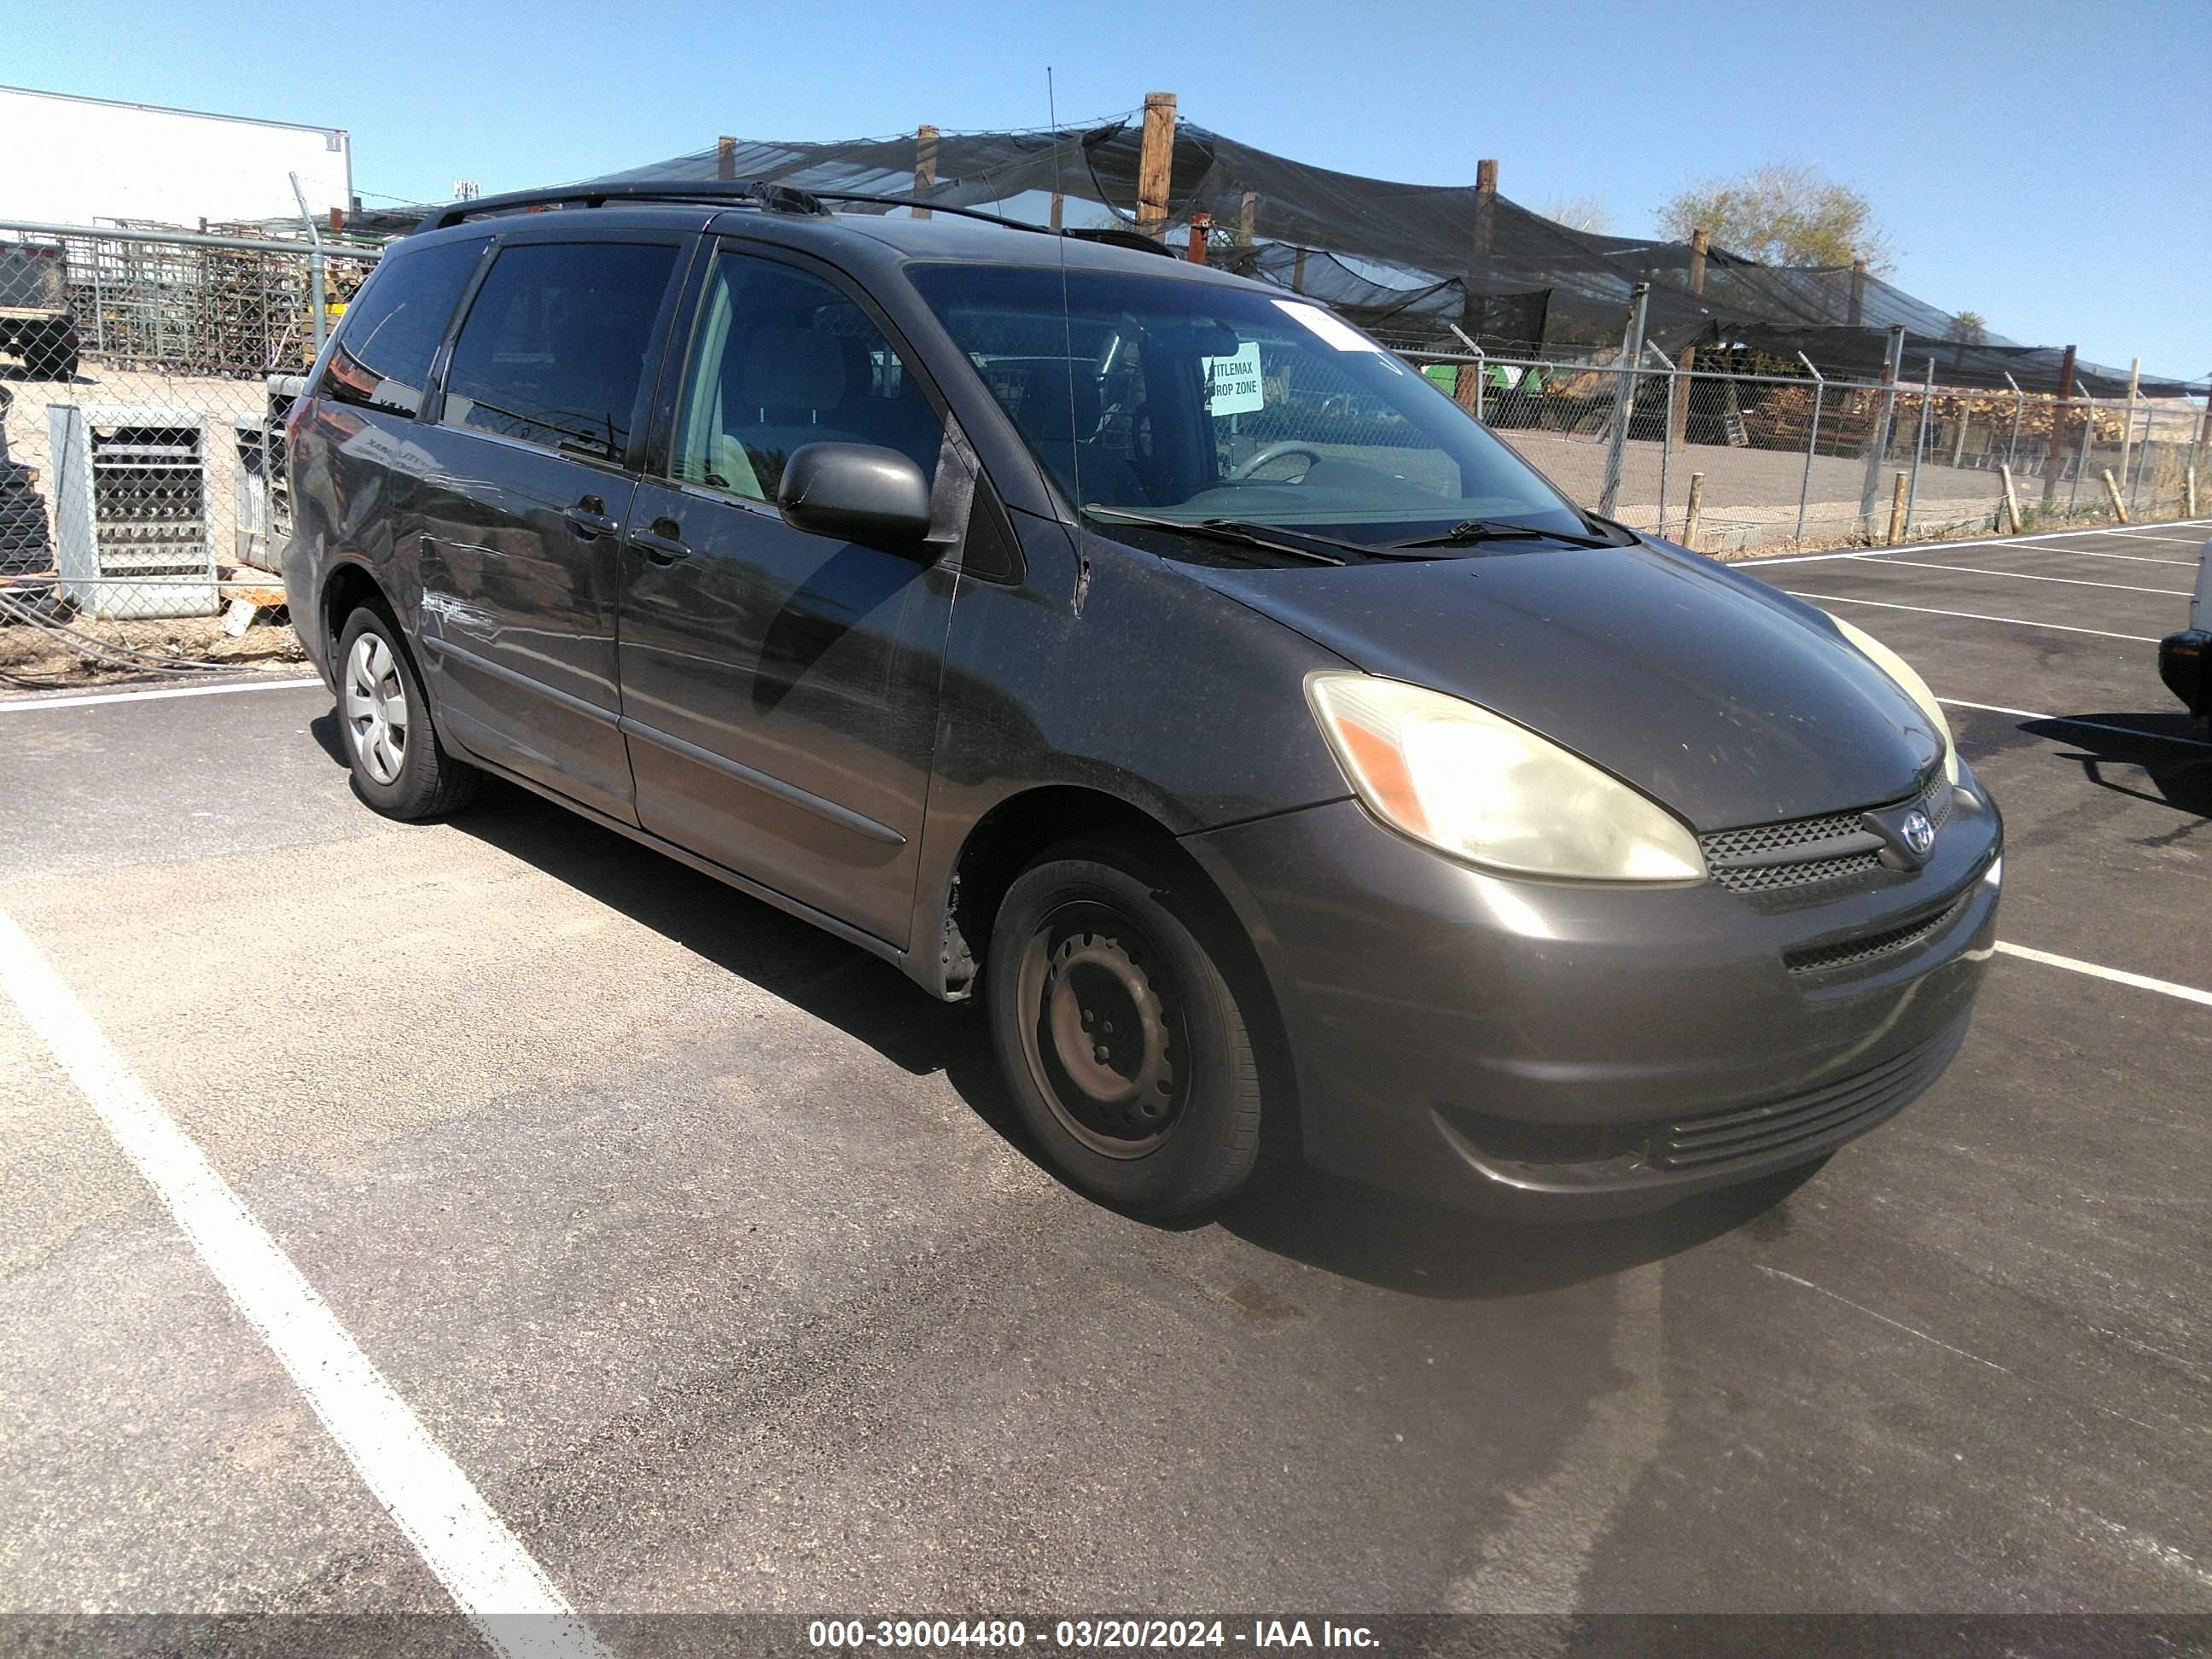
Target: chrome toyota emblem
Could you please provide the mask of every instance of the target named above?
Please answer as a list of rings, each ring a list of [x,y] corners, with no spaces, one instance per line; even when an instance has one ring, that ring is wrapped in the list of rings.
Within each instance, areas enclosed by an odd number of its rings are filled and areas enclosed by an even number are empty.
[[[1916,809],[1905,814],[1899,829],[1905,845],[1916,858],[1925,858],[1932,848],[1936,834],[1935,828],[1924,811]]]

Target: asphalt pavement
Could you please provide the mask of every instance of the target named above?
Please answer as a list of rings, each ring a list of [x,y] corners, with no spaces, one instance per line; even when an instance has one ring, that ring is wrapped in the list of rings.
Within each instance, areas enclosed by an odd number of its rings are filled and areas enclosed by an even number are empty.
[[[1516,1230],[1301,1176],[1182,1231],[1140,1225],[1077,1198],[1036,1164],[1000,1090],[975,1012],[933,1003],[884,964],[541,801],[503,788],[450,825],[393,826],[353,800],[321,688],[0,707],[0,909],[570,1606],[622,1652],[622,1616],[652,1611],[2159,1611],[2212,1613],[2212,1338],[2203,1300],[2212,1152],[2212,745],[2156,683],[2154,641],[2185,617],[2194,529],[2164,528],[1751,566],[1890,641],[1948,698],[1964,751],[2007,813],[2005,942],[2072,963],[2000,954],[1965,1051],[1929,1095],[1815,1173],[1600,1228]],[[0,1609],[28,1612],[447,1612],[448,1589],[20,1006],[0,1001]]]

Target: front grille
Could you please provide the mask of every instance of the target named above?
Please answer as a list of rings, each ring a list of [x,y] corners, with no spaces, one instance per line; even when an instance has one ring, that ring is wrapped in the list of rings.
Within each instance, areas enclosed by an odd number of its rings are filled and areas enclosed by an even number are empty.
[[[1718,884],[1739,892],[1768,892],[1843,882],[1881,870],[1883,839],[1863,825],[1860,810],[1711,832],[1698,837],[1711,875]],[[1911,800],[1923,810],[1934,828],[1940,830],[1952,811],[1952,788],[1940,766]],[[1863,810],[1881,811],[1903,804],[1893,801]]]
[[[1826,945],[1784,952],[1784,967],[1795,975],[1823,973],[1860,964],[1900,951],[1936,934],[1957,917],[1972,895],[1971,887],[1937,913],[1903,925]]]
[[[1964,1040],[1964,1021],[1942,1034],[1861,1074],[1807,1093],[1747,1108],[1686,1119],[1666,1125],[1654,1140],[1654,1161],[1670,1169],[1694,1168],[1751,1158],[1825,1139],[1859,1133],[1902,1108],[1935,1080]]]

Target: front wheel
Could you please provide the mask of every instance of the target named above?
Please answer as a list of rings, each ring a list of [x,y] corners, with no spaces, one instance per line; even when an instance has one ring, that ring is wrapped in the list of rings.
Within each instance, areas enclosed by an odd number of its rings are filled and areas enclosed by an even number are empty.
[[[339,721],[357,794],[376,811],[398,820],[412,821],[441,817],[459,809],[475,793],[482,775],[445,752],[432,727],[422,684],[394,621],[380,606],[365,605],[353,611],[340,635],[337,659]]]
[[[1232,983],[1201,937],[1208,925],[1176,890],[1177,884],[1133,847],[1086,842],[1048,852],[1013,882],[997,913],[985,972],[988,1019],[1000,1067],[1019,1110],[1054,1167],[1078,1188],[1109,1205],[1148,1218],[1170,1220],[1205,1212],[1249,1179],[1259,1153],[1261,1106],[1259,1074],[1247,1018]]]

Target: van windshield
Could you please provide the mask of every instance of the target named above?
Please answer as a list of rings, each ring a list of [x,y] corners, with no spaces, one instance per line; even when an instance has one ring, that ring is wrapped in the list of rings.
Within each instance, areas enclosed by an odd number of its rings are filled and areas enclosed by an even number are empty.
[[[1443,533],[1471,520],[1586,536],[1590,527],[1551,486],[1420,374],[1323,309],[1297,297],[1182,278],[1039,267],[916,264],[908,274],[1043,464],[1077,506],[1195,520],[1216,518],[1295,527],[1370,544]]]

